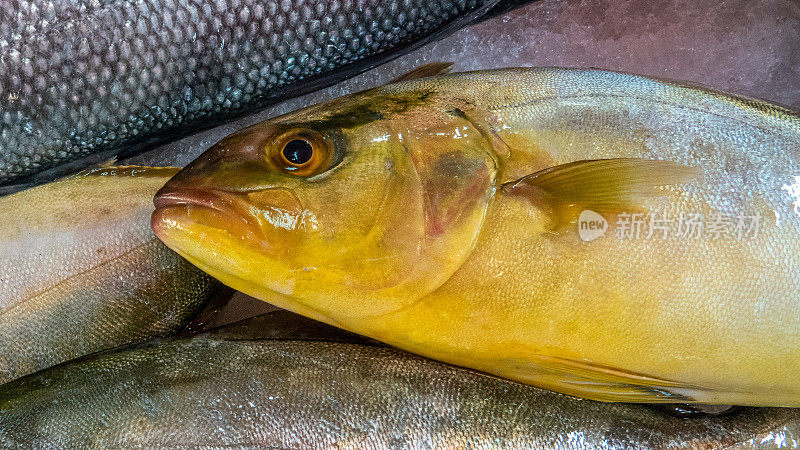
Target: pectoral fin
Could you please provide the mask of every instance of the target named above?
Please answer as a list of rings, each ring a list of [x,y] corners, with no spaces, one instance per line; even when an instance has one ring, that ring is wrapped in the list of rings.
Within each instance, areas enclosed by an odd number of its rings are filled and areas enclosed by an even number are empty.
[[[580,210],[589,209],[598,212],[639,212],[643,210],[640,203],[643,198],[667,195],[664,186],[676,185],[689,182],[699,174],[698,170],[684,165],[668,161],[639,159],[635,158],[617,158],[619,159],[582,160],[548,168],[503,185],[502,190],[507,194],[524,196],[553,215],[553,223],[560,226],[575,220]]]

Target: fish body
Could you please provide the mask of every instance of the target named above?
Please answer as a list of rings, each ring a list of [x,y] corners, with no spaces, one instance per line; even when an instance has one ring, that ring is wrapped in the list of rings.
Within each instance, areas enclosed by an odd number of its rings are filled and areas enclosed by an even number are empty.
[[[800,158],[800,116],[786,108],[684,84],[598,70],[519,68],[436,76],[387,85],[300,110],[256,125],[222,140],[171,180],[157,197],[152,227],[163,241],[224,283],[282,307],[428,357],[572,395],[606,401],[800,406],[800,293]]]
[[[156,238],[148,226],[152,207],[152,196],[178,169],[166,168],[120,167],[102,169],[0,198],[0,383],[91,353],[173,332],[185,325],[211,298],[218,283],[171,251]]]
[[[224,1],[194,0],[188,2],[87,0],[67,1],[23,0],[8,5],[0,21],[0,184],[7,184],[50,168],[56,168],[33,180],[47,179],[74,166],[86,165],[87,158],[98,162],[117,154],[130,154],[175,137],[218,124],[279,100],[327,85],[368,69],[439,34],[453,31],[488,10],[497,0],[459,0],[392,2],[365,0],[343,2],[251,0]]]
[[[303,340],[275,329],[275,320],[247,321],[248,329],[230,328],[186,339],[167,339],[97,355],[40,372],[0,387],[0,445],[11,447],[79,447],[84,448],[143,447],[342,448],[669,448],[770,447],[797,440],[799,411],[785,408],[743,409],[729,415],[680,419],[643,406],[585,401],[446,365],[390,348],[325,338],[326,331],[294,329],[304,335]]]

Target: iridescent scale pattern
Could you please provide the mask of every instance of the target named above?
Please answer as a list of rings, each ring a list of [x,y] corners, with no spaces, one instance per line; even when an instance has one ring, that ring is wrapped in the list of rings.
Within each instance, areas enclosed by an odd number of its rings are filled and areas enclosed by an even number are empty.
[[[372,62],[428,36],[491,1],[477,0],[38,0],[11,0],[0,16],[0,184],[92,153],[121,151],[152,144],[219,123],[287,96],[287,90],[308,90],[325,82],[323,76],[366,59]]]

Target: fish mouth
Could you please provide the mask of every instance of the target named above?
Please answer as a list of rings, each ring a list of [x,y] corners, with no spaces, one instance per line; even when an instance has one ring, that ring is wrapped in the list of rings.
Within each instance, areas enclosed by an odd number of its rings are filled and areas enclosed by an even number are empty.
[[[151,217],[151,227],[157,236],[162,240],[167,241],[170,233],[176,228],[189,227],[194,224],[198,224],[208,227],[212,227],[249,241],[256,239],[263,242],[258,222],[252,218],[248,204],[234,194],[225,192],[205,189],[182,189],[168,190],[162,189],[154,198],[155,209]]]
[[[154,205],[156,209],[180,206],[196,206],[205,207],[222,211],[227,211],[226,205],[230,204],[230,199],[225,199],[220,195],[207,190],[181,189],[172,191],[163,191],[158,192],[154,199]]]

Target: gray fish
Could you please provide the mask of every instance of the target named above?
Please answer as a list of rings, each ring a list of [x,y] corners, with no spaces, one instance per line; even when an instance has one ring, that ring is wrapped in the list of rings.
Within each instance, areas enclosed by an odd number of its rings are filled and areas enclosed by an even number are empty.
[[[74,168],[62,163],[84,164],[119,154],[131,154],[148,146],[214,125],[279,100],[328,85],[365,70],[465,24],[486,12],[498,0],[192,0],[186,1],[164,0],[16,0],[5,6],[0,19],[0,185],[61,165],[31,180],[44,179]]]
[[[644,406],[581,400],[435,362],[387,347],[357,343],[355,335],[328,335],[329,329],[315,330],[308,319],[298,318],[308,330],[302,331],[285,312],[272,314],[193,338],[161,340],[126,349],[99,354],[38,373],[0,387],[0,445],[11,447],[180,447],[211,446],[307,448],[679,448],[738,446],[766,446],[797,442],[800,410],[779,408],[743,409],[728,415],[681,419]]]
[[[0,383],[91,353],[173,332],[184,326],[212,297],[219,284],[160,243],[149,228],[153,194],[179,169],[127,167],[102,169],[0,198]]]

